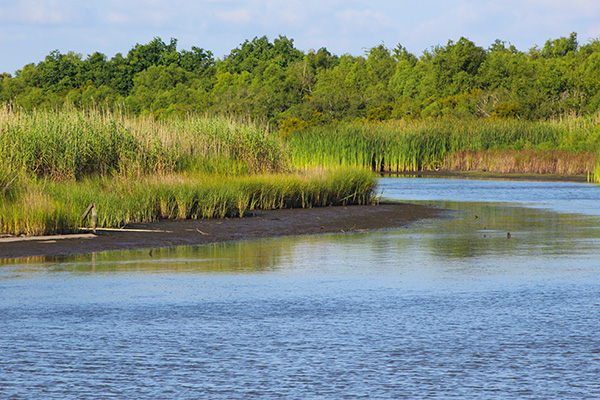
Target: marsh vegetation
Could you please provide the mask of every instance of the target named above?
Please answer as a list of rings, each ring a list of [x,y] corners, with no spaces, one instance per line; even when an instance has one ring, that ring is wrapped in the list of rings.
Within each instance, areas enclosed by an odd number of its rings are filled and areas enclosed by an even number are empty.
[[[3,194],[0,204],[0,228],[3,233],[32,235],[74,231],[90,223],[80,217],[90,203],[97,205],[99,227],[120,227],[133,222],[151,221],[161,218],[203,218],[243,216],[248,210],[356,204],[366,204],[371,201],[375,187],[374,177],[368,170],[353,168],[292,168],[286,147],[279,136],[256,124],[231,119],[194,117],[157,122],[150,118],[126,116],[109,112],[68,110],[60,112],[23,112],[5,108],[0,114],[1,134],[0,188]]]
[[[412,172],[426,170],[467,171],[487,171],[501,173],[529,173],[585,176],[592,180],[598,164],[597,151],[600,144],[600,113],[593,116],[577,118],[573,117],[549,121],[530,121],[514,119],[484,119],[480,120],[436,119],[350,124],[343,123],[294,131],[287,139],[294,164],[315,166],[319,165],[332,166],[338,165],[367,167],[384,172]]]

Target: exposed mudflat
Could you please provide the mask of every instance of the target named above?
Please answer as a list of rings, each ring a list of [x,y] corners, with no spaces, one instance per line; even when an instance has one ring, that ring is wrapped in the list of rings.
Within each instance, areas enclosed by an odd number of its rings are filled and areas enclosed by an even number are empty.
[[[256,211],[241,218],[228,219],[172,220],[128,225],[123,229],[100,229],[94,234],[90,231],[84,231],[76,235],[58,235],[39,237],[12,237],[0,239],[0,258],[14,258],[34,256],[56,256],[113,250],[165,247],[202,244],[255,238],[328,233],[348,233],[403,226],[417,220],[441,215],[443,210],[425,206],[405,203],[385,203],[376,205]]]

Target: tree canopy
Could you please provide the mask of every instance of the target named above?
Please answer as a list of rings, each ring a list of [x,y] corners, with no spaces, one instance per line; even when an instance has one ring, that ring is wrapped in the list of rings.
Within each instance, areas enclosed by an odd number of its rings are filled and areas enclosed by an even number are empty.
[[[27,109],[58,107],[67,102],[77,107],[100,105],[124,107],[134,113],[151,113],[160,118],[176,113],[196,112],[242,114],[280,124],[287,119],[302,121],[308,125],[326,123],[337,120],[380,120],[392,118],[436,118],[446,116],[464,118],[505,118],[544,119],[569,113],[580,115],[595,112],[600,108],[600,38],[580,46],[575,32],[566,37],[549,39],[541,49],[536,47],[524,52],[498,39],[486,49],[463,37],[425,51],[418,57],[399,44],[391,50],[380,44],[366,50],[363,56],[334,55],[325,48],[304,52],[295,48],[293,40],[281,35],[272,41],[265,36],[245,41],[222,59],[215,59],[212,52],[198,47],[178,51],[176,38],[167,43],[158,37],[146,44],[135,44],[125,56],[120,53],[110,59],[97,51],[87,57],[71,52],[52,51],[43,61],[26,65],[13,76],[6,73],[0,75],[0,100]]]

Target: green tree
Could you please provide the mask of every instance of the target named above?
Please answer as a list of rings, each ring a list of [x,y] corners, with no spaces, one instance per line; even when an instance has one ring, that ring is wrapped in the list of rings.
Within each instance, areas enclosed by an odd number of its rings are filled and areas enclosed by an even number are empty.
[[[580,58],[577,69],[579,74],[579,78],[580,86],[584,100],[582,106],[584,111],[593,112],[600,109],[600,74],[597,72],[600,71],[600,39],[594,39],[588,44],[580,47]]]
[[[577,34],[573,31],[568,38],[564,37],[561,37],[557,39],[547,41],[541,52],[542,56],[547,58],[558,57],[563,57],[570,53],[576,52],[578,48]]]
[[[243,71],[254,73],[262,73],[259,66],[265,66],[264,62],[273,60],[282,67],[286,68],[292,63],[301,59],[304,56],[302,52],[294,48],[293,44],[293,40],[289,39],[284,36],[280,36],[271,44],[266,36],[259,37],[261,38],[256,37],[251,41],[246,40],[241,46],[231,51],[229,55],[225,57],[221,65],[226,71],[234,73],[239,73]]]
[[[298,80],[300,82],[302,95],[311,96],[314,84],[316,83],[318,75],[323,71],[334,67],[339,63],[339,58],[333,55],[325,48],[321,48],[316,52],[312,49],[300,60],[295,63],[295,67]]]
[[[457,95],[471,90],[480,86],[478,80],[478,72],[486,57],[486,53],[484,49],[477,46],[472,42],[463,37],[458,40],[458,42],[449,41],[446,47],[439,47],[435,48],[430,60],[426,57],[427,70],[424,76],[420,90],[422,97]]]
[[[81,86],[83,76],[81,74],[83,66],[81,55],[71,52],[62,55],[57,49],[48,55],[43,62],[40,62],[37,67],[41,74],[42,88],[55,92],[69,90]]]
[[[106,56],[100,52],[95,52],[84,60],[81,65],[81,77],[80,81],[85,83],[92,82],[97,87],[104,85],[110,85],[112,76],[112,72]]]
[[[199,77],[211,77],[215,72],[215,61],[212,52],[193,46],[192,45],[191,51],[184,50],[180,52],[178,65],[186,71],[195,73]]]
[[[178,62],[179,57],[176,49],[177,45],[177,40],[172,38],[168,45],[163,42],[161,38],[155,37],[153,40],[146,44],[136,44],[128,53],[127,59],[132,68],[134,73],[141,72],[154,65],[169,65]]]
[[[126,58],[121,53],[117,53],[109,62],[109,68],[111,72],[111,81],[109,86],[113,88],[122,96],[127,96],[133,87],[133,82],[134,72],[133,68]]]
[[[334,120],[350,119],[360,117],[366,117],[366,107],[363,90],[365,85],[364,80],[364,67],[365,59],[361,57],[354,57],[349,55],[345,55],[339,58],[338,64],[333,68],[321,71],[318,76],[316,84],[314,85],[313,94],[304,110],[310,111],[302,118],[309,119],[314,110],[322,112],[327,120]]]
[[[393,96],[390,92],[389,87],[390,81],[396,70],[396,59],[392,56],[390,51],[382,45],[371,48],[368,52],[365,65],[366,75],[366,82],[365,93],[367,109],[374,108],[393,102]]]
[[[391,95],[394,99],[400,116],[411,116],[420,114],[418,96],[419,98],[419,88],[424,70],[424,65],[420,63],[417,57],[407,51],[407,49],[399,44],[394,50],[394,57],[396,60],[396,67],[393,75],[390,79],[389,88]]]
[[[130,95],[127,97],[126,102],[131,109],[136,112],[162,109],[166,109],[171,98],[171,92],[180,84],[185,86],[187,82],[193,75],[174,63],[169,65],[154,65],[135,75],[133,81],[134,85]]]

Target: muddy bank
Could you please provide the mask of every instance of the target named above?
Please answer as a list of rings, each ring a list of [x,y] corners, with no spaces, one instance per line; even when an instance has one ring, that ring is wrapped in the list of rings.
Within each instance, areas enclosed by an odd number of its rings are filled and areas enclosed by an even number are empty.
[[[123,229],[99,230],[94,234],[90,232],[83,232],[78,235],[62,235],[28,238],[0,238],[0,259],[36,256],[57,256],[115,250],[194,245],[266,237],[328,233],[348,233],[403,226],[417,220],[441,215],[443,210],[424,206],[404,203],[386,203],[377,205],[258,211],[243,218],[202,220],[171,220],[142,224],[133,224]]]

